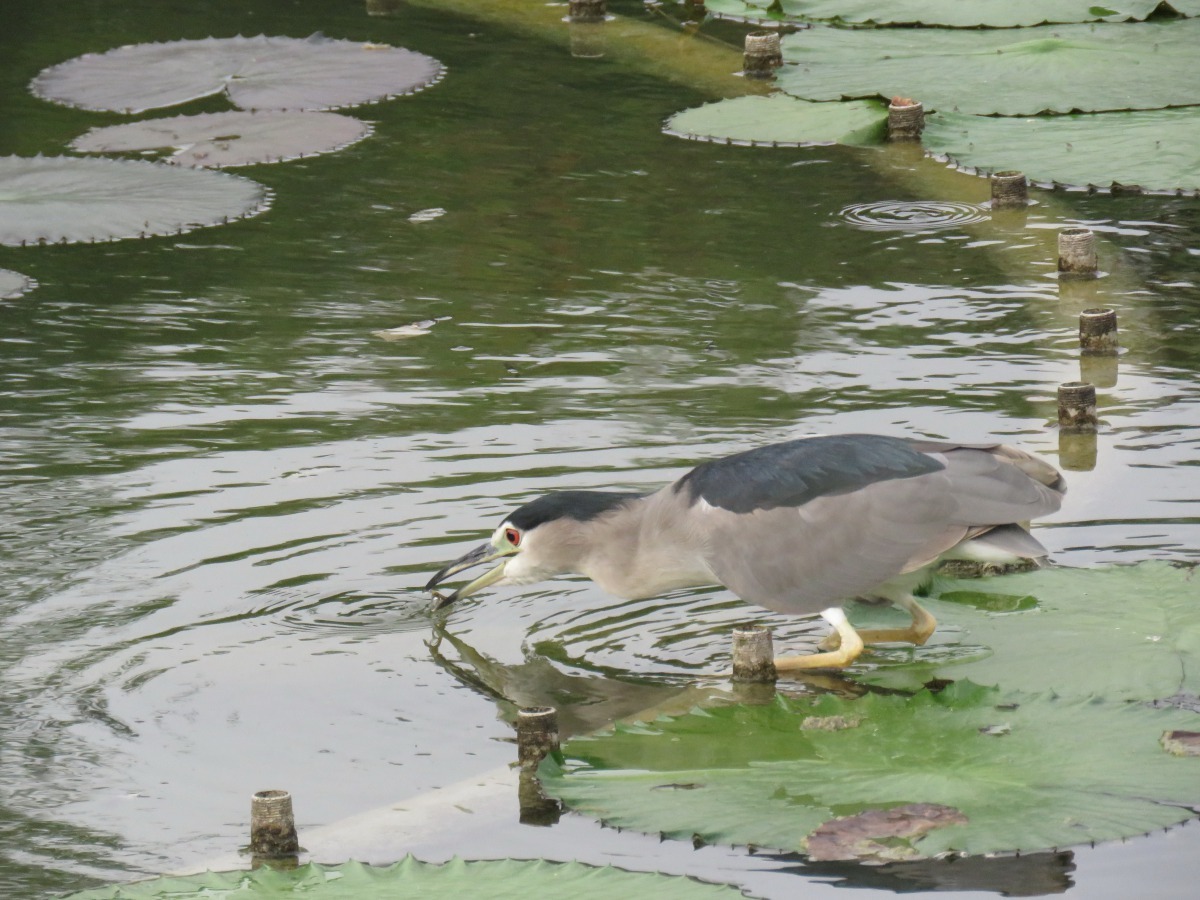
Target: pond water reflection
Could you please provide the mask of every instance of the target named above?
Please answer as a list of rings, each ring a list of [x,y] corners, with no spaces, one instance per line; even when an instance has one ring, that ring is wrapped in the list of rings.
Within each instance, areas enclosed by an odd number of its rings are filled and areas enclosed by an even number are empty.
[[[1082,197],[1042,204],[1022,219],[879,232],[852,227],[841,212],[854,204],[911,199],[870,151],[755,149],[684,142],[659,134],[662,118],[703,98],[603,60],[580,60],[495,25],[416,8],[369,20],[360,5],[322,0],[203,3],[164,11],[150,0],[76,2],[73,17],[21,0],[3,36],[1,153],[52,153],[101,118],[32,99],[24,85],[40,68],[81,53],[141,41],[236,33],[325,34],[413,47],[448,63],[447,79],[425,93],[353,112],[375,122],[375,136],[338,155],[240,171],[274,189],[275,207],[260,218],[167,240],[0,250],[0,264],[38,279],[37,291],[3,305],[0,362],[0,553],[6,572],[0,651],[0,894],[26,896],[193,864],[242,844],[247,794],[271,786],[293,791],[302,829],[491,770],[512,758],[504,707],[431,654],[425,579],[523,500],[550,489],[656,487],[702,460],[785,437],[841,430],[1016,441],[1055,460],[1054,387],[1080,376],[1074,329],[1079,309],[1104,303],[1120,309],[1124,350],[1115,384],[1102,388],[1095,468],[1072,473],[1065,507],[1037,535],[1068,566],[1200,557],[1200,324],[1200,207],[1184,199]],[[454,611],[446,630],[496,665],[548,667],[555,677],[626,678],[674,688],[723,661],[727,628],[748,610],[715,590],[622,605],[585,582],[565,581],[489,596]],[[1054,227],[1084,221],[1101,233],[1104,279],[1065,291],[1050,277]],[[595,861],[662,858],[686,872],[689,848],[651,849],[574,821],[557,846]],[[752,877],[766,862],[712,847],[696,867],[768,893],[784,890]],[[508,834],[489,844],[442,842],[446,854],[529,852],[534,839]],[[389,342],[372,333],[427,319],[429,333]],[[1165,837],[1130,864],[1162,874]],[[975,204],[986,200],[986,184],[950,175]],[[789,639],[807,640],[811,623],[779,621]]]

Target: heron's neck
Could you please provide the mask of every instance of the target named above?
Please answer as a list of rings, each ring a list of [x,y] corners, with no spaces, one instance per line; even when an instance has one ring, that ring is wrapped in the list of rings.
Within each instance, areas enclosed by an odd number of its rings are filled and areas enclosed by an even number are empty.
[[[702,557],[702,537],[688,524],[686,511],[679,508],[678,495],[667,489],[628,501],[610,512],[582,524],[584,546],[588,548],[581,560],[580,572],[590,578],[609,594],[630,599],[654,596],[676,588],[717,583]]]

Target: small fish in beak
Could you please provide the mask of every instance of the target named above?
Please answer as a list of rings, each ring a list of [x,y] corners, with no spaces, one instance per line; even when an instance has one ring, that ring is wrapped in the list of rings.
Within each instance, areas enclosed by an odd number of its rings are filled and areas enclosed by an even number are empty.
[[[433,610],[439,610],[500,580],[505,574],[506,561],[500,564],[461,588],[448,595],[434,589],[436,586],[459,572],[505,557],[515,552],[515,548],[505,547],[498,549],[491,543],[485,543],[475,548],[463,556],[444,567],[435,574],[425,586],[425,590],[433,593],[434,597]]]

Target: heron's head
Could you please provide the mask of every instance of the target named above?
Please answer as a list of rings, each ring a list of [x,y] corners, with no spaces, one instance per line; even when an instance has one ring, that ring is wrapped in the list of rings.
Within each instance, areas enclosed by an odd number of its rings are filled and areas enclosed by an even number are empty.
[[[532,584],[555,576],[579,571],[579,563],[589,549],[588,530],[580,526],[643,495],[627,493],[582,491],[564,491],[545,495],[520,507],[507,516],[493,532],[491,539],[439,570],[424,587],[430,591],[455,574],[483,564],[498,562],[494,567],[451,594],[444,595],[435,591],[434,609],[440,609],[490,586]]]

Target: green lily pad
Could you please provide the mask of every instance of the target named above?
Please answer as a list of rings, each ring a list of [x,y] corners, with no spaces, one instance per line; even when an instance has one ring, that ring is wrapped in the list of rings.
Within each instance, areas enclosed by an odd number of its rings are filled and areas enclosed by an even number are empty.
[[[1194,149],[1200,144],[1200,106],[1176,109],[1022,118],[998,118],[946,113],[928,117],[923,143],[930,152],[946,156],[958,166],[992,171],[1021,170],[1033,181],[1079,186],[1137,185],[1152,191],[1200,191],[1200,158]]]
[[[889,691],[861,697],[778,697],[768,705],[707,708],[570,741],[563,748],[564,762],[543,765],[545,788],[573,808],[616,825],[676,836],[797,850],[813,832],[826,844],[834,819],[857,816],[851,838],[880,817],[864,814],[932,804],[947,809],[930,828],[884,841],[901,859],[951,850],[973,853],[1044,849],[1129,836],[1186,820],[1200,801],[1200,757],[1170,757],[1159,743],[1164,733],[1200,731],[1200,717],[1187,700],[1200,693],[1200,570],[1159,563],[1091,570],[1049,569],[993,578],[938,580],[936,596],[923,602],[943,624],[927,648],[872,651],[847,673],[857,681]],[[891,610],[852,607],[855,624],[885,625],[903,615]],[[877,840],[866,840],[864,852],[878,858]],[[921,685],[950,683],[940,694]]]
[[[43,70],[29,85],[33,93],[44,99],[83,109],[134,113],[174,105],[225,92],[238,108],[260,110],[332,110],[416,92],[440,80],[445,69],[432,57],[402,48],[314,36],[306,39],[261,36],[253,37],[214,38],[123,46],[102,54],[88,54]]]
[[[937,694],[924,690],[913,696],[870,694],[856,700],[833,696],[776,699],[766,705],[717,707],[567,742],[561,762],[549,758],[540,769],[544,789],[575,810],[614,825],[678,838],[806,851],[810,839],[821,841],[821,856],[829,858],[829,834],[843,817],[879,818],[881,813],[934,809],[922,828],[884,833],[892,859],[910,859],[952,851],[967,854],[1038,850],[1120,838],[1177,824],[1195,816],[1188,805],[1200,803],[1200,758],[1169,756],[1159,744],[1162,733],[1196,721],[1195,714],[1137,704],[1002,691],[962,681]],[[855,728],[804,728],[806,717],[858,719]],[[880,861],[879,840],[869,840],[858,858]]]
[[[34,289],[38,285],[35,280],[21,273],[6,269],[0,269],[0,299],[15,299]]]
[[[937,596],[966,602],[929,601],[929,607],[944,625],[961,630],[961,644],[945,663],[937,658],[950,647],[931,647],[924,663],[918,651],[916,665],[882,667],[863,673],[864,681],[910,689],[934,677],[962,678],[1024,692],[1052,691],[1059,696],[1081,698],[1097,696],[1116,702],[1149,702],[1181,693],[1200,694],[1200,571],[1157,562],[1091,569],[1052,568],[992,578],[938,581]],[[988,608],[1010,605],[1014,597],[1037,599],[1033,609],[1024,598],[1012,613]]]
[[[254,181],[223,173],[174,167],[149,162],[65,157],[0,157],[0,244],[13,245],[102,241],[180,233],[254,215],[269,207],[270,195],[266,188]]]
[[[838,21],[850,24],[917,25],[968,28],[986,27],[997,28],[1025,27],[1047,23],[1084,23],[1096,21],[1144,20],[1160,7],[1160,0],[1116,0],[1099,4],[1096,0],[932,0],[706,0],[706,8],[717,17],[750,22],[777,22]],[[1167,6],[1184,15],[1200,15],[1200,0],[1177,0]]]
[[[706,0],[703,7],[707,15],[717,19],[723,19],[737,22],[768,25],[781,23],[802,24],[805,20],[801,15],[789,16],[783,13],[779,4],[766,0],[755,2],[751,0]]]
[[[1200,18],[1143,23],[1046,26],[1018,30],[884,29],[816,28],[783,38],[784,67],[777,74],[778,85],[790,94],[808,100],[830,100],[899,95],[919,100],[930,110],[1013,116],[1055,112],[1149,109],[1200,104],[1200,66],[1195,65],[1196,49],[1200,44]]]
[[[884,104],[873,100],[838,103],[812,103],[782,93],[766,96],[746,96],[724,100],[680,112],[670,117],[664,127],[666,133],[695,140],[780,146],[805,146],[829,144],[865,145],[878,143],[885,137],[887,114]]]
[[[705,883],[689,877],[627,872],[610,866],[596,867],[573,862],[557,863],[538,860],[464,861],[456,858],[444,864],[429,864],[410,857],[388,867],[373,867],[351,862],[336,866],[306,865],[289,871],[267,867],[246,871],[160,878],[71,894],[67,900],[159,900],[163,897],[212,899],[299,896],[316,900],[381,900],[403,896],[435,900],[456,900],[467,895],[520,900],[533,896],[576,898],[580,900],[608,900],[614,896],[653,897],[663,900],[696,900],[743,897],[742,892],[730,886]]]
[[[213,168],[275,162],[339,150],[368,136],[372,130],[368,124],[352,117],[330,112],[231,112],[226,112],[155,119],[92,129],[70,143],[75,151],[97,153],[143,151],[170,148],[176,150],[166,161],[176,165]]]

